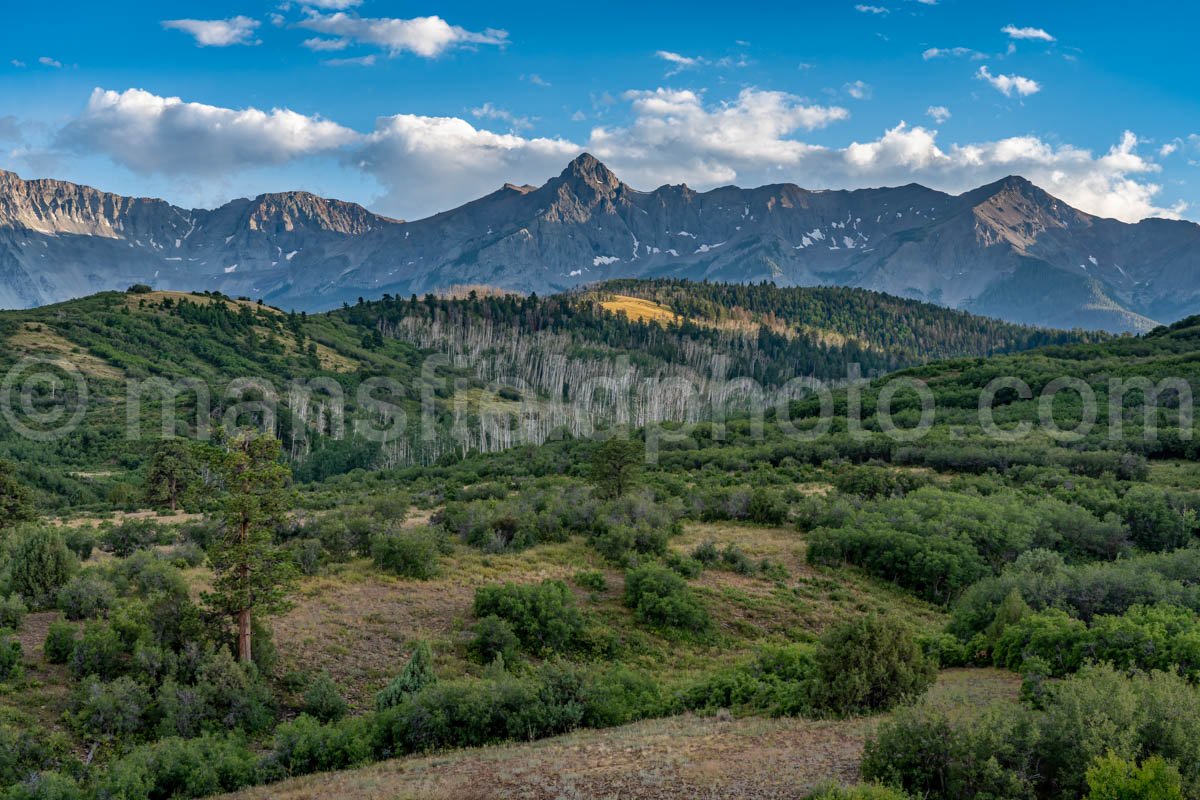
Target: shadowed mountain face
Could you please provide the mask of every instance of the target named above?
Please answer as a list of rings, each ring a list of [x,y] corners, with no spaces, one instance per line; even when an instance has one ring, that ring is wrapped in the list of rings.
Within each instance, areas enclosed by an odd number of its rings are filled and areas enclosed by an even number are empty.
[[[665,186],[648,193],[630,188],[594,157],[583,154],[542,187],[510,185],[459,208],[416,222],[404,222],[375,215],[360,206],[297,192],[234,201],[214,210],[184,210],[158,200],[127,198],[56,180],[25,181],[0,171],[0,308],[33,306],[144,282],[165,289],[208,289],[266,299],[278,306],[319,311],[361,297],[418,294],[463,284],[482,284],[544,294],[608,278],[664,276],[734,282],[772,281],[781,285],[834,284],[870,288],[1017,321],[1049,326],[1141,330],[1200,311],[1200,225],[1152,219],[1133,225],[1081,213],[1017,176],[954,197],[918,185],[850,191],[810,191],[788,184],[748,189],[725,187],[701,193],[684,186]]]

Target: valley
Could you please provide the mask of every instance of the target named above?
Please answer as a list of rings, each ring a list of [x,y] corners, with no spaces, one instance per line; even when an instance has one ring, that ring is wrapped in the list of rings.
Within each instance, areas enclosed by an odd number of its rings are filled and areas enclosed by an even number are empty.
[[[0,316],[9,374],[39,357],[26,402],[5,406],[22,423],[0,437],[0,529],[7,557],[1,574],[0,749],[6,799],[53,791],[66,798],[401,796],[441,797],[623,793],[658,796],[873,798],[1087,797],[1106,765],[1159,769],[1188,798],[1200,787],[1200,691],[1196,689],[1200,480],[1189,412],[1196,383],[1195,317],[1134,337],[1023,327],[867,291],[625,280],[545,299],[478,291],[357,303],[325,314],[288,313],[254,301],[138,288]],[[577,413],[597,379],[654,387],[681,382],[711,389],[639,417]],[[716,403],[726,383],[760,386],[767,405]],[[371,438],[386,418],[421,420],[401,437]],[[937,782],[912,765],[914,742],[933,742],[918,757],[941,771]],[[48,412],[83,400],[82,417]],[[551,426],[568,411],[586,428]],[[734,774],[718,766],[735,758],[750,765]]]

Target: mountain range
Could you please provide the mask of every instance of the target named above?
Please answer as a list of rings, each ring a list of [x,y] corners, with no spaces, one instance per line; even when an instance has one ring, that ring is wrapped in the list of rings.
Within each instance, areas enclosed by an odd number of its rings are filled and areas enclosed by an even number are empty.
[[[262,297],[279,307],[321,311],[361,297],[419,294],[468,284],[545,294],[617,277],[668,277],[793,285],[842,285],[874,289],[1023,323],[1138,332],[1200,311],[1200,224],[1149,218],[1134,225],[1081,212],[1020,177],[1011,177],[956,196],[917,185],[847,191],[808,190],[789,184],[696,191],[684,185],[668,185],[648,192],[632,189],[597,159],[584,153],[541,187],[509,185],[458,208],[410,223],[377,215],[358,205],[295,191],[236,200],[212,210],[184,209],[161,200],[125,197],[57,180],[27,180],[0,170],[0,308],[32,307],[142,282],[161,289],[220,291],[235,296]]]

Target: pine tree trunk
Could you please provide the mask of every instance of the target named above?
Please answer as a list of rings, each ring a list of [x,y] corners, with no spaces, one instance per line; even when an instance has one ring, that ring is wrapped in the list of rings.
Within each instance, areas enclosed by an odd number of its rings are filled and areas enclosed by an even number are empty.
[[[238,613],[238,625],[239,633],[238,638],[239,660],[245,663],[252,661],[252,644],[251,609],[244,609]]]

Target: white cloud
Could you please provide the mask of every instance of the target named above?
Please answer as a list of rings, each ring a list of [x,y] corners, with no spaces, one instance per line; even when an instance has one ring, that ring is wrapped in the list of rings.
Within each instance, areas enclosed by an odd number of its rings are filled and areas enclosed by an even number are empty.
[[[936,130],[900,123],[875,138],[835,147],[807,143],[803,134],[848,118],[845,108],[814,105],[786,93],[746,89],[725,102],[706,102],[702,93],[661,88],[624,93],[631,120],[621,127],[595,127],[583,141],[488,131],[460,118],[401,114],[378,119],[371,132],[359,133],[332,122],[287,111],[234,110],[158,97],[135,89],[123,93],[96,91],[83,114],[58,134],[59,146],[77,152],[102,154],[132,170],[212,181],[237,175],[251,168],[322,155],[336,157],[350,171],[373,178],[384,190],[374,203],[381,212],[412,218],[459,205],[508,183],[542,183],[584,149],[596,154],[634,187],[650,189],[665,183],[686,182],[700,189],[734,183],[745,186],[791,181],[812,188],[851,188],[919,182],[943,191],[962,192],[1011,174],[1022,175],[1070,204],[1090,213],[1132,221],[1149,216],[1180,216],[1185,206],[1159,203],[1158,163],[1138,153],[1138,137],[1127,132],[1115,146],[1100,154],[1070,145],[1055,145],[1032,135],[940,146]],[[480,120],[508,120],[509,112],[486,103],[471,112]],[[927,113],[936,121],[945,107],[932,106]]]
[[[10,62],[13,67],[18,68],[23,68],[27,66],[25,62],[17,59],[12,59]]]
[[[369,54],[365,56],[345,58],[336,58],[323,60],[321,63],[326,66],[336,67],[349,66],[355,66],[370,67],[375,65],[377,60],[375,54]]]
[[[975,77],[984,80],[1007,97],[1011,97],[1014,93],[1021,97],[1029,96],[1040,92],[1042,87],[1037,81],[1018,75],[992,74],[986,66],[981,66]]]
[[[497,189],[504,183],[541,183],[558,172],[581,151],[579,146],[563,139],[528,138],[513,134],[500,134],[478,129],[463,119],[402,114],[380,119],[361,147],[347,155],[347,162],[371,175],[385,187],[385,193],[379,202],[386,212],[412,218],[453,207]]]
[[[596,156],[610,161],[632,180],[648,186],[687,180],[709,186],[741,179],[764,180],[779,167],[796,163],[811,147],[790,137],[798,131],[822,128],[849,117],[849,112],[841,107],[812,105],[784,92],[743,89],[735,100],[708,106],[696,92],[662,89],[625,92],[624,99],[631,103],[634,120],[627,128],[595,128],[587,146]]]
[[[254,45],[262,43],[253,37],[260,23],[256,20],[243,16],[237,16],[229,19],[213,20],[183,19],[166,20],[161,23],[163,28],[183,31],[193,36],[198,46],[223,47],[237,45]]]
[[[339,12],[329,15],[314,13],[298,23],[300,27],[320,33],[378,47],[387,51],[392,57],[404,52],[410,52],[425,58],[434,58],[455,47],[479,44],[503,46],[509,41],[506,31],[489,29],[482,32],[475,32],[450,24],[440,17],[432,16],[407,19],[385,18],[364,18]]]
[[[1153,202],[1162,186],[1143,180],[1146,175],[1157,173],[1161,167],[1137,154],[1138,137],[1128,131],[1104,156],[1096,157],[1090,151],[1069,145],[1054,146],[1030,135],[963,145],[954,144],[943,150],[936,144],[936,132],[900,124],[875,141],[853,144],[839,150],[822,150],[811,155],[804,167],[823,178],[828,186],[849,188],[856,185],[918,181],[946,191],[961,192],[1012,174],[1021,175],[1073,206],[1090,213],[1132,222],[1149,216],[1179,217],[1185,207],[1181,205],[1165,208]]]
[[[665,74],[669,77],[678,74],[684,70],[699,67],[708,63],[707,59],[700,57],[691,57],[669,51],[660,50],[655,53],[656,57],[673,65],[673,68]]]
[[[854,7],[858,12],[879,15],[885,15],[889,13],[889,9],[886,7],[861,4]]]
[[[1023,27],[1019,28],[1010,24],[1000,30],[1012,39],[1027,40],[1035,40],[1049,42],[1055,42],[1056,38],[1043,29],[1031,27]]]
[[[345,39],[331,39],[315,37],[307,39],[302,42],[303,46],[315,52],[327,52],[340,51],[346,49],[350,44],[349,40]]]
[[[873,91],[873,87],[859,79],[843,86],[843,91],[852,98],[858,100],[865,100],[871,98]]]
[[[964,47],[942,48],[933,47],[923,51],[922,56],[923,60],[930,60],[938,58],[947,57],[969,58],[973,60],[978,60],[986,58],[986,55],[973,49]]]
[[[191,174],[205,176],[213,173],[287,162],[302,157],[331,151],[360,139],[357,133],[327,120],[279,108],[267,112],[253,108],[238,110],[182,101],[179,97],[161,97],[136,88],[121,92],[94,89],[84,112],[59,132],[58,146],[80,153],[99,153],[138,173]]]
[[[486,102],[481,106],[471,109],[472,116],[478,119],[498,120],[506,122],[515,130],[525,130],[533,127],[531,120],[526,117],[518,116],[507,110],[496,106],[490,102]]]
[[[1159,150],[1160,157],[1168,157],[1178,151],[1180,145],[1178,141],[1174,141],[1163,144]]]
[[[59,60],[46,56],[38,57],[38,63],[52,68],[59,69],[63,67],[63,65]]]
[[[533,73],[526,78],[526,76],[521,76],[521,80],[527,80],[532,84],[540,87],[547,88],[552,87],[551,83],[542,78],[539,74]]]
[[[304,5],[311,8],[318,8],[323,10],[342,11],[361,5],[362,0],[305,0]]]
[[[936,124],[944,124],[952,115],[949,109],[945,106],[930,106],[926,111],[926,115],[933,119]]]

